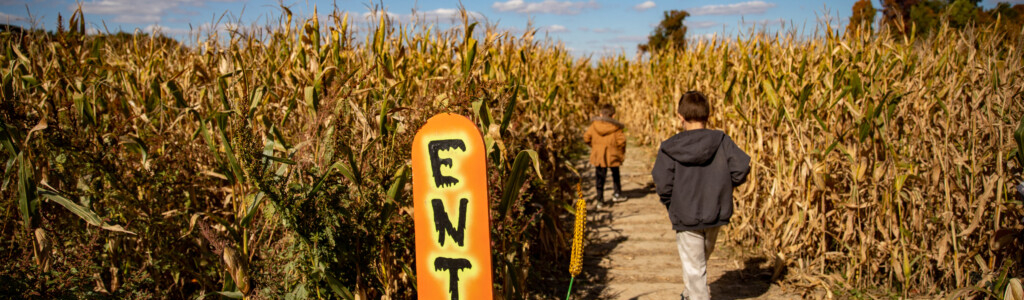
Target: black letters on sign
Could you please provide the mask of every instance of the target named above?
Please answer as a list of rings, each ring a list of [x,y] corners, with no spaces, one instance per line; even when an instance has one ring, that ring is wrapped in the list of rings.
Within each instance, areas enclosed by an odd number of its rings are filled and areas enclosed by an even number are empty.
[[[459,281],[458,272],[463,269],[468,269],[473,267],[468,259],[456,259],[452,258],[438,257],[434,261],[435,271],[449,271],[450,277],[449,291],[450,291],[452,300],[459,300],[458,281]]]
[[[442,175],[440,170],[441,164],[452,168],[452,159],[450,158],[441,159],[438,155],[439,152],[443,150],[448,150],[456,148],[466,152],[466,147],[462,139],[448,139],[446,140],[438,140],[429,142],[428,146],[433,176],[437,187],[449,187],[459,182],[456,178]]]
[[[444,205],[441,199],[433,199],[432,201],[433,213],[435,228],[439,235],[439,245],[444,246],[446,233],[451,236],[460,247],[464,245],[465,221],[466,215],[466,211],[468,204],[468,199],[462,198],[460,202],[458,222],[458,229],[454,228],[452,223],[444,207]]]

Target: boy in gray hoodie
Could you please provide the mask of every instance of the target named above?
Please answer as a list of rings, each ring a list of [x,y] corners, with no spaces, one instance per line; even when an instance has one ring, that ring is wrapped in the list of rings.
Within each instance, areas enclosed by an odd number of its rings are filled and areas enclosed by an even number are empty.
[[[744,183],[749,172],[750,157],[735,144],[724,132],[705,128],[709,114],[709,106],[707,98],[701,92],[691,91],[684,94],[679,100],[677,114],[682,123],[684,130],[661,143],[652,172],[657,194],[668,211],[673,228],[677,233],[677,246],[682,262],[685,288],[683,299],[700,300],[711,299],[706,277],[706,263],[714,248],[720,227],[728,223],[733,211],[732,191],[734,187]]]

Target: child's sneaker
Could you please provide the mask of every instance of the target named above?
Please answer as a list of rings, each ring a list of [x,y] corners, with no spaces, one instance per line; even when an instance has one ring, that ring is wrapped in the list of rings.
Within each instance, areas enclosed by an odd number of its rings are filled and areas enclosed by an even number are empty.
[[[614,203],[624,202],[628,200],[629,198],[620,194],[616,193],[612,195],[612,197],[611,202]]]

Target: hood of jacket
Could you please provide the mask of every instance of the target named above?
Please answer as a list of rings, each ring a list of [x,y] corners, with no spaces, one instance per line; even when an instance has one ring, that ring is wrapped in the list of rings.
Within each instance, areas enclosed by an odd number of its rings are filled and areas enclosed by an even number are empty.
[[[679,133],[663,142],[659,148],[671,158],[682,164],[690,165],[707,163],[714,157],[725,136],[724,132],[716,130],[704,129],[698,129],[694,130],[690,130]]]
[[[624,127],[625,126],[613,118],[607,117],[602,116],[592,117],[592,125],[594,129],[598,135],[603,136],[610,134]]]

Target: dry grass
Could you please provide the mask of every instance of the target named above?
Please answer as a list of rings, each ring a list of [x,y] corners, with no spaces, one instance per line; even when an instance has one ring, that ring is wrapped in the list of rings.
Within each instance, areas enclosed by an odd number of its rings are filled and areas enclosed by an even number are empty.
[[[1022,211],[1012,187],[1021,180],[1021,162],[1012,157],[1014,131],[1024,110],[1021,42],[1006,42],[993,30],[942,31],[936,36],[906,40],[864,35],[854,39],[832,35],[800,41],[792,35],[752,34],[738,39],[698,42],[686,50],[635,60],[618,57],[576,60],[559,43],[536,41],[531,31],[516,35],[467,22],[442,31],[424,24],[392,24],[380,18],[362,41],[353,39],[353,23],[340,11],[325,19],[293,19],[286,9],[276,25],[197,39],[193,48],[145,36],[86,36],[80,13],[58,34],[0,35],[4,177],[3,254],[18,267],[0,273],[10,284],[48,296],[194,296],[223,290],[233,296],[272,297],[287,293],[334,293],[340,297],[407,298],[414,295],[407,190],[407,162],[413,131],[435,112],[453,112],[471,116],[480,126],[489,150],[496,284],[507,299],[525,297],[531,272],[550,265],[564,275],[570,237],[563,217],[570,197],[565,163],[597,102],[614,102],[631,135],[649,144],[675,133],[674,100],[689,88],[704,91],[714,102],[711,126],[725,130],[754,158],[750,182],[737,190],[738,209],[727,239],[775,257],[789,269],[786,286],[905,296],[951,292],[964,286],[996,291],[1009,275],[1020,276]],[[533,161],[547,181],[523,174]]]
[[[956,31],[945,28],[934,36],[914,39],[892,38],[862,34],[858,37],[829,35],[800,41],[793,33],[773,35],[757,33],[734,40],[703,41],[683,52],[664,53],[645,60],[602,59],[596,71],[615,75],[616,92],[606,97],[614,101],[633,135],[650,144],[675,133],[675,100],[688,89],[704,91],[713,103],[711,127],[723,129],[753,157],[750,181],[737,190],[737,211],[727,236],[729,240],[779,258],[790,269],[785,281],[791,286],[903,296],[939,294],[967,286],[1000,293],[1008,275],[1021,277],[1022,241],[1019,237],[1024,224],[1021,200],[1013,187],[1022,181],[1021,162],[1010,153],[1018,147],[1012,135],[1024,115],[1024,63],[1021,42],[1004,40],[1000,33],[988,28]]]

